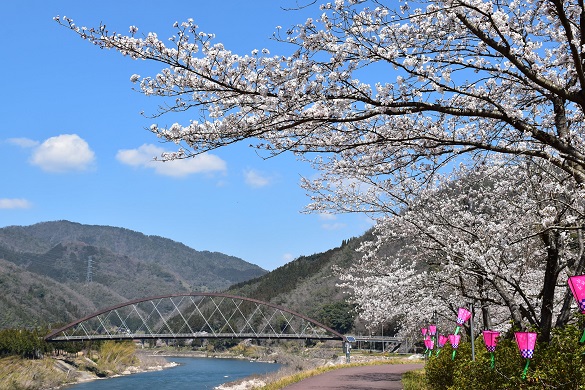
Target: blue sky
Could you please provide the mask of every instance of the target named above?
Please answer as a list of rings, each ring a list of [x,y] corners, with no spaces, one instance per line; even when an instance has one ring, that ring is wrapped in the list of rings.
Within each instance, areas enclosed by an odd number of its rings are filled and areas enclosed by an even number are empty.
[[[27,225],[45,221],[66,220],[87,224],[116,226],[173,239],[198,250],[210,250],[232,255],[271,270],[301,255],[308,255],[340,246],[341,240],[362,235],[372,223],[363,215],[305,215],[300,212],[310,200],[298,185],[301,176],[310,177],[313,173],[308,166],[287,155],[265,160],[245,145],[234,145],[198,159],[172,164],[150,162],[151,158],[173,147],[163,143],[145,129],[155,121],[140,115],[142,111],[151,114],[159,101],[132,91],[131,74],[154,75],[159,68],[156,64],[130,60],[113,51],[100,50],[53,21],[55,15],[72,17],[78,26],[94,27],[103,21],[109,29],[126,33],[131,25],[137,26],[140,34],[152,31],[165,38],[173,34],[172,23],[193,18],[202,31],[216,34],[216,40],[234,52],[247,53],[255,49],[269,48],[273,54],[286,53],[287,48],[269,40],[276,26],[286,27],[320,13],[312,11],[286,11],[281,8],[295,5],[291,0],[217,1],[178,0],[173,2],[106,0],[98,1],[0,1],[0,41],[3,53],[0,68],[4,76],[0,120],[0,226]],[[163,125],[182,120],[168,116],[156,121]]]

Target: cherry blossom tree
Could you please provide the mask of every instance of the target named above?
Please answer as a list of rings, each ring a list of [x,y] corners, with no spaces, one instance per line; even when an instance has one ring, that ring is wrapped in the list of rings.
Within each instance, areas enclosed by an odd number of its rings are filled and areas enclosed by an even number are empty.
[[[361,249],[365,254],[361,261],[340,274],[344,287],[349,288],[364,317],[374,323],[400,317],[404,330],[412,331],[431,319],[435,309],[452,321],[459,306],[473,302],[482,309],[484,327],[506,329],[511,323],[518,327],[529,325],[539,328],[541,339],[548,340],[552,326],[565,324],[569,320],[570,306],[565,302],[567,277],[583,270],[585,259],[583,255],[582,227],[585,210],[582,193],[566,173],[547,163],[538,163],[530,159],[523,159],[519,162],[499,161],[470,169],[463,166],[433,189],[427,189],[402,213],[386,218],[376,226],[374,240],[365,243]]]
[[[115,49],[131,58],[155,60],[167,67],[154,77],[131,76],[144,94],[166,98],[156,115],[189,110],[198,112],[199,117],[184,125],[177,123],[165,128],[153,123],[151,130],[164,140],[181,144],[183,148],[165,158],[181,158],[245,140],[272,153],[289,150],[301,155],[313,152],[332,157],[314,162],[328,173],[349,163],[364,174],[384,181],[389,174],[397,182],[407,177],[425,181],[438,169],[460,155],[487,152],[534,156],[545,159],[572,175],[579,182],[585,181],[585,157],[583,153],[584,62],[585,38],[582,33],[585,16],[582,0],[563,1],[557,0],[514,1],[461,0],[397,2],[393,8],[376,1],[338,0],[321,6],[321,15],[284,31],[278,30],[274,38],[293,47],[289,55],[272,55],[264,50],[245,55],[235,54],[213,39],[213,35],[200,32],[192,20],[176,25],[177,33],[166,43],[154,33],[139,36],[137,27],[131,26],[129,35],[110,32],[105,25],[95,28],[79,27],[68,17],[55,19],[99,47]],[[376,83],[359,81],[371,74]]]
[[[290,28],[278,28],[273,38],[282,43],[284,55],[272,55],[266,49],[238,55],[199,30],[193,20],[175,24],[176,34],[166,42],[153,33],[142,35],[134,25],[126,35],[110,31],[105,25],[94,28],[79,27],[67,16],[55,19],[100,48],[117,50],[125,56],[159,62],[163,68],[156,76],[130,76],[143,94],[161,97],[160,109],[152,117],[188,111],[194,114],[190,122],[163,127],[154,122],[150,130],[162,139],[179,145],[176,152],[161,156],[166,159],[186,158],[236,142],[247,142],[271,156],[288,151],[313,164],[321,176],[301,183],[313,197],[308,211],[365,212],[379,218],[378,237],[386,241],[397,235],[406,242],[394,260],[382,262],[368,249],[363,268],[379,271],[387,279],[356,278],[355,287],[362,283],[364,294],[382,294],[383,286],[404,285],[404,290],[390,290],[397,300],[416,297],[420,305],[433,298],[455,305],[451,297],[472,298],[501,308],[517,322],[528,321],[540,326],[546,338],[558,306],[557,324],[565,323],[570,300],[560,298],[555,287],[559,274],[579,265],[583,250],[568,251],[567,243],[582,249],[580,217],[576,210],[585,176],[584,132],[585,82],[585,8],[582,0],[515,0],[507,2],[490,0],[398,1],[389,5],[378,1],[338,0],[322,5],[318,16]],[[465,163],[469,172],[491,168],[491,154],[510,159],[530,157],[539,174],[517,162],[527,187],[514,181],[514,172],[493,176],[489,197],[484,191],[468,200],[477,206],[489,198],[490,213],[465,211],[457,197],[438,205],[431,195],[457,185],[439,176],[457,163]],[[406,259],[421,253],[434,254],[437,270],[408,268]],[[436,294],[406,289],[406,283],[421,286],[436,277]],[[359,303],[366,313],[382,313],[369,307],[365,299]],[[424,214],[421,201],[433,206],[431,214]],[[539,282],[528,286],[520,274]],[[464,219],[450,219],[447,210]],[[400,232],[387,228],[399,222]],[[510,197],[508,204],[495,205]]]

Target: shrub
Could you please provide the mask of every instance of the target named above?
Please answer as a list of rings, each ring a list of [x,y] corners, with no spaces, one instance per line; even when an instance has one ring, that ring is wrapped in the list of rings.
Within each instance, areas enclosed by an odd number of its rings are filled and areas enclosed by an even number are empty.
[[[452,348],[446,345],[440,354],[429,359],[425,369],[427,382],[430,389],[443,390],[472,389],[476,390],[549,388],[562,389],[585,389],[585,353],[585,346],[580,345],[578,341],[581,331],[575,326],[571,325],[561,329],[554,329],[552,341],[548,344],[537,343],[533,359],[530,361],[526,379],[520,378],[526,362],[520,355],[515,342],[513,332],[502,336],[499,341],[495,354],[495,367],[490,369],[490,355],[486,350],[481,336],[476,338],[475,347],[475,361],[471,361],[471,344],[467,342],[460,345],[457,351],[455,360],[451,360]]]
[[[130,366],[138,364],[138,360],[135,354],[135,345],[130,341],[123,342],[107,341],[100,345],[99,352],[99,356],[96,363],[99,370],[109,374],[109,372],[116,374],[121,372]]]

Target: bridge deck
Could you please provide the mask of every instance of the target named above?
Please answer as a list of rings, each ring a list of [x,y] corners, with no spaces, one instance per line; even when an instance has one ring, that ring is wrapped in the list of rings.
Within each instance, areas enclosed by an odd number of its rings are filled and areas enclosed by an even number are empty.
[[[60,336],[51,338],[47,341],[77,341],[100,340],[135,340],[158,339],[203,339],[218,338],[259,339],[307,339],[330,340],[341,340],[340,337],[333,335],[323,335],[317,336],[313,334],[276,334],[272,333],[266,334],[256,334],[252,333],[242,334],[229,333],[201,334],[181,333],[183,334],[124,334],[82,335]]]

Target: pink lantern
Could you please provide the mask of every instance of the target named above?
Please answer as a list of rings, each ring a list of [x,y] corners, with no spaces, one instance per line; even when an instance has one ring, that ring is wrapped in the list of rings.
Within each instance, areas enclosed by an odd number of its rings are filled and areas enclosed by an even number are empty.
[[[471,318],[472,314],[470,311],[464,308],[459,308],[458,310],[457,325],[454,334],[458,334],[460,329],[461,324],[462,325]]]
[[[443,348],[443,347],[448,340],[448,338],[447,337],[443,335],[439,335],[438,338],[438,346],[439,348]]]
[[[483,333],[484,342],[487,350],[490,354],[491,358],[491,368],[493,368],[495,364],[495,362],[494,353],[496,348],[497,342],[497,338],[499,337],[500,333],[496,331],[486,330],[484,330]]]
[[[535,344],[536,344],[537,333],[531,332],[515,332],[515,337],[521,356],[527,360],[522,376],[523,379],[525,379],[528,368],[529,363],[529,359],[533,357]]]
[[[452,358],[452,360],[454,360],[456,353],[460,340],[461,336],[457,334],[450,334],[448,337],[450,343],[453,349]]]
[[[534,349],[536,341],[537,333],[531,332],[515,332],[515,337],[518,347],[523,358],[529,359],[533,357]]]
[[[428,350],[433,350],[434,346],[434,341],[429,337],[428,337],[424,339],[425,346],[427,349]]]
[[[569,277],[568,282],[570,288],[579,306],[579,308],[582,314],[585,314],[585,275],[579,275],[575,276]]]
[[[447,337],[443,335],[438,335],[437,340],[437,348],[436,355],[438,356],[441,350],[444,346],[447,341],[448,341],[448,337]]]
[[[569,277],[568,282],[570,288],[582,314],[585,314],[585,275],[579,275],[575,276]],[[585,328],[584,330],[582,336],[579,342],[581,343],[585,343]]]
[[[461,335],[451,334],[448,337],[448,339],[453,349],[457,349],[460,341]]]
[[[424,336],[426,336],[428,330],[426,329],[428,328],[421,328],[421,332],[424,338]]]
[[[429,325],[428,330],[430,334],[430,336],[435,336],[437,331],[436,325]]]
[[[495,352],[496,347],[497,343],[497,338],[499,337],[500,333],[496,331],[486,330],[484,330],[483,333],[484,342],[487,350],[491,353]]]
[[[459,308],[458,311],[457,325],[462,325],[471,318],[472,313],[466,309],[464,308]]]

